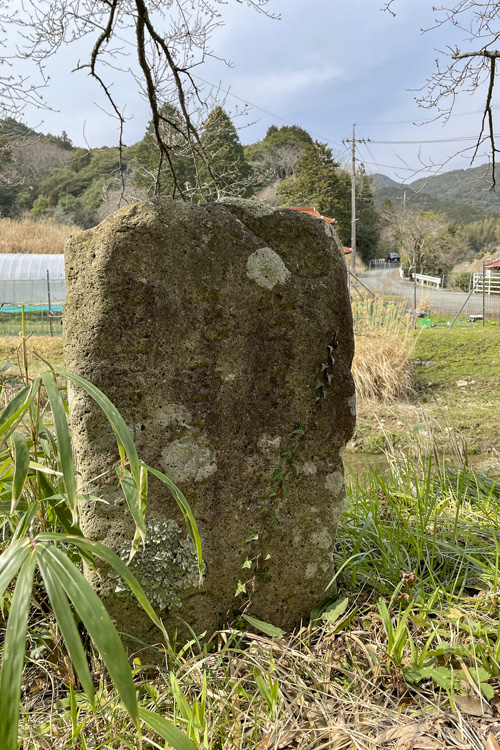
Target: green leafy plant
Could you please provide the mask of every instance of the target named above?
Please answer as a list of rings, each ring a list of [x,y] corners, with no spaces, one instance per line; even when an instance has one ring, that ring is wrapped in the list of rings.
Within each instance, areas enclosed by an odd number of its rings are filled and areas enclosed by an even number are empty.
[[[25,659],[27,626],[35,588],[42,586],[82,689],[93,711],[97,709],[93,680],[78,625],[82,624],[93,642],[114,684],[122,705],[132,720],[141,744],[141,722],[146,723],[178,750],[193,750],[194,745],[174,724],[139,706],[132,671],[118,633],[102,602],[80,570],[83,561],[92,566],[97,557],[120,576],[138,602],[168,641],[167,633],[134,575],[115,552],[101,543],[85,538],[79,528],[79,504],[90,500],[78,490],[67,417],[67,407],[59,381],[64,379],[85,390],[103,410],[115,435],[120,459],[119,481],[128,507],[137,528],[130,552],[131,558],[144,541],[146,532],[147,476],[150,471],[166,484],[181,509],[196,547],[200,576],[202,572],[201,545],[196,523],[186,499],[169,479],[140,461],[128,429],[117,409],[101,391],[83,379],[65,372],[45,371],[31,382],[26,372],[25,384],[12,394],[0,416],[0,510],[6,544],[0,556],[0,601],[2,613],[8,613],[0,679],[0,750],[15,750],[18,745],[18,726],[22,676]],[[81,731],[72,687],[69,696],[74,742]]]

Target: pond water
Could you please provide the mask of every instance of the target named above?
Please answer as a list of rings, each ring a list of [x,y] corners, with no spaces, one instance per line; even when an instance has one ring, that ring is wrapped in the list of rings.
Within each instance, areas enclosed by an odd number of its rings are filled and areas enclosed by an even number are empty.
[[[369,453],[345,451],[343,457],[346,478],[346,482],[358,476],[363,475],[370,469],[375,469],[383,475],[389,474],[389,461],[386,454],[373,454]],[[485,452],[474,454],[468,456],[468,462],[471,467],[483,468],[488,474],[492,470],[500,471],[500,457]],[[443,458],[453,464],[457,463],[453,456],[445,456]]]

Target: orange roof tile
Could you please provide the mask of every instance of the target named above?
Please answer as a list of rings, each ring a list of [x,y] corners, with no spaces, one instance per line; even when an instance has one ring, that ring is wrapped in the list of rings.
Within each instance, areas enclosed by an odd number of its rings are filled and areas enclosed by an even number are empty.
[[[331,224],[336,224],[337,222],[336,220],[322,215],[313,207],[296,207],[286,206],[291,210],[302,212],[312,216],[316,218],[320,218],[327,222]],[[351,253],[351,248],[349,247],[343,246],[343,250],[346,255]]]
[[[310,215],[316,218],[320,218],[331,224],[335,224],[337,223],[335,219],[330,218],[323,216],[313,207],[298,207],[286,206],[291,210],[299,211]]]

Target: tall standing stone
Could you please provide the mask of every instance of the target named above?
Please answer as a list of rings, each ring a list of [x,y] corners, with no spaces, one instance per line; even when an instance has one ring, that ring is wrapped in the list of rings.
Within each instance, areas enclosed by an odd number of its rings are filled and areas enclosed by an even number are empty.
[[[344,493],[341,452],[353,431],[355,416],[354,386],[350,371],[354,347],[344,254],[330,225],[301,213],[238,200],[199,206],[164,200],[156,203],[138,203],[122,209],[94,229],[71,237],[66,248],[67,298],[64,316],[64,344],[67,369],[98,385],[118,407],[133,434],[141,458],[173,479],[187,497],[199,526],[203,546],[204,582],[199,589],[194,551],[174,499],[157,479],[150,479],[147,545],[134,559],[133,568],[169,628],[181,628],[184,620],[197,632],[213,632],[241,610],[281,627],[295,626],[324,595],[332,576],[332,551]],[[116,445],[105,418],[86,395],[74,389],[70,404],[76,459],[82,482],[106,502],[82,506],[82,530],[126,555],[135,529],[116,483]],[[149,641],[159,635],[116,580],[102,570],[91,577],[121,629]]]

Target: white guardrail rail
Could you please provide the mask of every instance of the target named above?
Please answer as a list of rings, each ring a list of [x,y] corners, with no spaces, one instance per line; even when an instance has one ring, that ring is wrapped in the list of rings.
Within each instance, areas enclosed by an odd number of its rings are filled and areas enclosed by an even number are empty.
[[[484,291],[486,295],[500,294],[500,273],[498,272],[487,271],[484,277]],[[483,273],[473,273],[473,289],[475,293],[483,293]]]
[[[437,288],[441,288],[443,280],[442,277],[436,277],[420,274],[413,274],[412,272],[411,277],[413,280],[416,276],[416,280],[422,284],[426,283],[430,283],[435,284]]]

